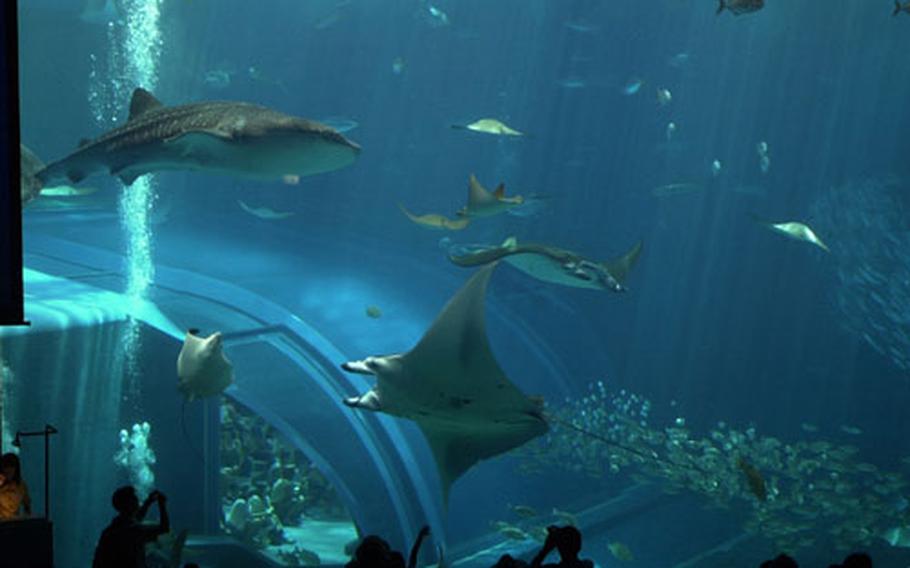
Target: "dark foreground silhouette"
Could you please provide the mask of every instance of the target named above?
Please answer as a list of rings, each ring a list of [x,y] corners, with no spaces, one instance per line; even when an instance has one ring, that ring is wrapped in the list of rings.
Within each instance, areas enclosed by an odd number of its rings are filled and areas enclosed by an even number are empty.
[[[145,549],[146,544],[153,541],[160,535],[168,533],[170,529],[165,495],[157,490],[153,491],[140,506],[135,489],[131,486],[124,486],[117,489],[112,495],[112,505],[118,514],[103,531],[96,548],[92,568],[146,568]],[[159,523],[155,525],[147,525],[142,523],[153,502],[157,502],[159,511]]]

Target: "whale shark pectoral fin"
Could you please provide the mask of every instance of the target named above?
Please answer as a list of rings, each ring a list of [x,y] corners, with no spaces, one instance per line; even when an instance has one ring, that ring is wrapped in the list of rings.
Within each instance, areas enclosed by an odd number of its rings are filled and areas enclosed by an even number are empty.
[[[378,394],[375,390],[371,390],[359,396],[354,397],[350,397],[343,399],[343,403],[348,407],[363,409],[377,412],[382,410],[381,402]]]
[[[75,169],[71,169],[66,172],[66,176],[68,180],[72,183],[78,183],[82,181],[86,178],[86,174],[83,171]]]
[[[624,285],[626,279],[628,274],[637,262],[643,246],[643,241],[639,240],[627,253],[615,259],[609,260],[602,263],[608,272],[620,285]]]
[[[124,185],[129,186],[139,177],[144,174],[136,171],[128,171],[125,166],[118,166],[110,168],[110,175],[119,178]],[[73,180],[75,184],[77,180]]]

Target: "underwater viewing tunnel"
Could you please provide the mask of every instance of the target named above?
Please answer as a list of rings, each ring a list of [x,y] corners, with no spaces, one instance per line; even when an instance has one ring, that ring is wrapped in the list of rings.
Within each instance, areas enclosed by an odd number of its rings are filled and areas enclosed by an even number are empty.
[[[237,521],[236,503],[275,489],[263,485],[252,470],[280,460],[276,447],[263,447],[258,455],[248,438],[251,432],[240,432],[243,448],[233,448],[223,432],[236,430],[241,412],[250,415],[284,439],[291,450],[302,454],[328,483],[325,488],[340,505],[340,521],[315,527],[331,533],[319,553],[323,563],[342,562],[344,545],[359,534],[381,532],[392,542],[410,543],[420,525],[427,523],[442,544],[448,527],[433,460],[417,429],[389,416],[355,411],[341,403],[344,398],[368,390],[370,381],[341,371],[340,363],[369,353],[379,343],[405,352],[419,337],[420,324],[410,318],[431,316],[438,306],[416,304],[406,288],[373,282],[374,276],[312,259],[301,270],[307,281],[219,279],[226,265],[235,272],[245,255],[222,245],[217,254],[193,255],[167,242],[200,241],[206,237],[182,235],[159,239],[160,255],[172,257],[179,268],[157,263],[155,281],[146,300],[136,301],[118,293],[125,279],[123,257],[110,247],[106,237],[116,228],[117,217],[102,211],[85,210],[74,213],[36,212],[28,217],[31,229],[25,244],[26,304],[32,326],[3,330],[4,356],[16,386],[29,375],[27,400],[5,409],[19,423],[36,423],[52,415],[56,429],[51,497],[58,524],[69,536],[57,544],[62,559],[86,554],[85,544],[101,531],[109,507],[106,494],[120,473],[111,467],[119,430],[149,416],[157,485],[170,488],[173,518],[216,535],[223,531],[254,548],[262,544]],[[222,333],[225,354],[233,362],[235,379],[221,404],[215,398],[182,403],[173,378],[177,354],[188,328]],[[544,369],[545,380],[557,381],[565,368],[529,329],[491,300],[486,308],[494,328],[505,327],[511,345],[521,346],[525,366]],[[452,287],[446,275],[434,273],[361,244],[360,253],[373,255],[389,274],[405,272],[416,286]],[[330,308],[331,338],[271,298],[281,297],[283,289],[306,304]],[[361,315],[368,298],[392,310],[402,307],[393,335],[387,325],[380,331]],[[257,271],[282,274],[285,258],[255,259]],[[216,554],[221,541],[191,537],[187,545]],[[123,343],[125,336],[142,356],[130,362]],[[143,459],[121,463],[132,480]],[[37,453],[24,459],[26,469],[41,470]],[[82,515],[94,521],[66,527],[63,520]],[[355,288],[333,281],[332,273],[343,271]],[[458,496],[474,491],[460,484],[453,492]],[[317,534],[302,532],[301,540],[312,543]],[[246,478],[242,489],[228,487],[240,477]],[[318,240],[301,245],[325,248]],[[242,450],[243,459],[231,455],[231,450]]]

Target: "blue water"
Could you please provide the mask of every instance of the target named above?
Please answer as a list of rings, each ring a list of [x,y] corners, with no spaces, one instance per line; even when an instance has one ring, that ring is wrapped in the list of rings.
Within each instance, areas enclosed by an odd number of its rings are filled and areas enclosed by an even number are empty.
[[[836,255],[764,230],[749,215],[812,223],[811,207],[833,187],[864,178],[907,175],[910,19],[892,16],[888,1],[772,2],[758,14],[715,16],[713,2],[553,0],[438,0],[431,5],[448,15],[444,25],[424,1],[174,0],[162,3],[163,52],[158,97],[168,105],[210,99],[250,100],[294,115],[354,120],[359,126],[345,133],[364,149],[354,166],[287,185],[197,174],[167,173],[159,176],[159,203],[170,219],[154,229],[156,263],[201,271],[255,290],[311,323],[353,358],[408,349],[470,272],[448,264],[438,242],[444,235],[459,243],[500,242],[508,235],[576,250],[594,259],[612,258],[643,238],[645,250],[622,295],[540,284],[509,268],[498,269],[490,292],[500,314],[490,322],[491,343],[505,371],[524,392],[544,395],[553,404],[585,393],[591,380],[647,396],[666,420],[684,415],[691,430],[705,433],[719,421],[793,441],[805,435],[799,424],[816,424],[832,439],[860,446],[864,460],[897,469],[897,460],[908,453],[906,407],[910,399],[908,376],[846,327],[837,305]],[[57,159],[100,131],[88,103],[93,56],[102,60],[109,47],[107,25],[80,20],[81,5],[45,0],[21,1],[22,139],[44,160]],[[505,503],[533,502],[546,509],[560,502],[557,472],[513,484],[511,463],[493,462],[476,467],[453,491],[446,519],[450,542],[465,542],[489,532],[488,521],[503,519]],[[532,217],[503,216],[478,220],[462,233],[433,233],[409,223],[397,207],[452,216],[463,204],[471,172],[488,188],[504,181],[507,193],[547,195],[544,211]],[[121,228],[109,222],[87,225],[33,224],[33,231],[118,251]],[[625,479],[579,481],[564,499],[576,505],[626,486]],[[495,117],[528,136],[508,139],[449,128],[484,117]],[[117,181],[102,177],[85,181],[101,189],[92,202],[96,212],[116,214]],[[236,200],[297,214],[272,224],[249,216]],[[653,188],[679,182],[697,183],[701,192],[655,197]],[[385,313],[377,323],[348,317],[375,302]],[[771,168],[763,175],[755,146],[768,143]],[[633,77],[644,83],[631,97],[622,90]],[[859,427],[863,436],[845,438],[841,425]],[[669,105],[658,104],[657,89],[673,93]],[[665,134],[669,121],[678,127],[671,141]],[[744,186],[758,188],[758,195],[733,191]],[[718,176],[710,171],[714,159],[723,165]]]

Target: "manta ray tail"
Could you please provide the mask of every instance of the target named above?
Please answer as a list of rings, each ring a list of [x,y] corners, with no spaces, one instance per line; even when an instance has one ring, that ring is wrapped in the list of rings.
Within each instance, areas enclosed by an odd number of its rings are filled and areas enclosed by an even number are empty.
[[[188,399],[184,398],[181,408],[181,428],[185,443],[191,449],[193,454],[198,458],[200,462],[204,463],[204,459],[201,452],[191,443],[186,424],[186,410]]]
[[[703,474],[709,473],[694,463],[680,463],[673,460],[662,457],[658,453],[653,451],[648,453],[642,451],[612,440],[600,434],[591,431],[576,425],[574,423],[551,416],[547,416],[548,421],[570,429],[585,436],[592,438],[610,447],[652,462],[656,462],[665,466],[671,466],[677,468],[683,468],[697,471]]]
[[[639,241],[627,252],[623,255],[615,259],[609,260],[603,263],[607,270],[619,284],[624,285],[627,278],[628,274],[637,262],[643,246],[643,241]]]

